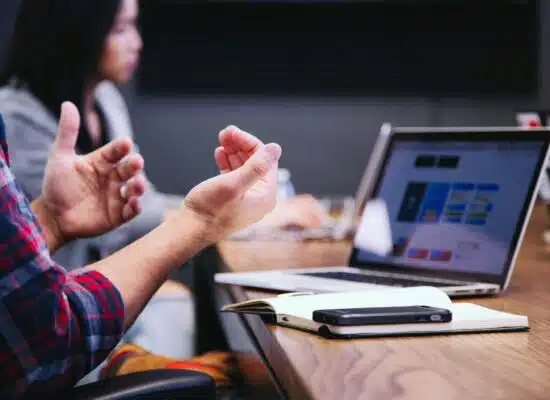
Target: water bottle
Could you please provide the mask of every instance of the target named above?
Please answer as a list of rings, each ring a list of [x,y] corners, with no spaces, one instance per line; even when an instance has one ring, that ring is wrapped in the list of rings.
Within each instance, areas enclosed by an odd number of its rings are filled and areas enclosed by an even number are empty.
[[[291,180],[291,175],[289,170],[284,168],[278,168],[278,184],[277,199],[278,201],[289,198],[295,196],[295,189]]]

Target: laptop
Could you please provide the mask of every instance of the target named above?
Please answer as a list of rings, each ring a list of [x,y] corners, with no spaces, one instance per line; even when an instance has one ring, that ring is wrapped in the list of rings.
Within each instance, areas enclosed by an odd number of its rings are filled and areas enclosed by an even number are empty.
[[[280,291],[328,292],[379,289],[391,287],[436,286],[451,296],[492,295],[502,292],[508,286],[515,262],[532,209],[550,142],[550,130],[542,127],[526,131],[517,128],[401,128],[384,124],[377,139],[359,191],[361,199],[359,225],[371,226],[371,232],[380,228],[381,236],[390,235],[390,251],[381,251],[383,244],[376,246],[368,241],[381,242],[377,235],[365,235],[365,229],[357,229],[347,266],[216,274],[215,282]],[[385,208],[388,230],[380,215]],[[376,229],[368,221],[374,214]],[[373,199],[378,211],[372,213]]]

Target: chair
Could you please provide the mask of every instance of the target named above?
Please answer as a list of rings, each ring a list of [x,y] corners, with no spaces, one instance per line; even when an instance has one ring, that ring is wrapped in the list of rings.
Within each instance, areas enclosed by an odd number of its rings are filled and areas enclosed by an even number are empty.
[[[63,397],[78,400],[93,400],[154,399],[216,399],[216,388],[213,379],[207,375],[196,371],[172,369],[162,369],[135,373],[113,377],[89,384],[79,386],[71,389]]]

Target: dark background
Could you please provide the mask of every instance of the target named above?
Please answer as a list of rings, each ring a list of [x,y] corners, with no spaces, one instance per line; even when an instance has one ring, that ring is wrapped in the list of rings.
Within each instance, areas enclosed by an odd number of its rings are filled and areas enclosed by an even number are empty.
[[[367,96],[410,95],[437,96],[460,95],[480,97],[502,94],[512,95],[537,93],[538,27],[536,2],[511,2],[504,0],[495,3],[439,2],[411,1],[405,2],[349,2],[333,1],[320,3],[306,2],[186,2],[170,0],[143,1],[142,28],[146,44],[139,84],[140,92],[146,94],[165,94],[176,93],[226,95],[310,95],[315,96],[338,95]]]
[[[123,88],[131,109],[137,141],[145,158],[149,176],[161,190],[183,194],[201,180],[217,173],[212,154],[219,130],[229,124],[236,124],[268,141],[277,141],[283,145],[282,165],[290,169],[298,191],[319,194],[354,194],[380,126],[383,122],[411,126],[514,125],[516,110],[550,107],[550,4],[547,0],[484,2],[458,1],[323,1],[323,6],[313,1],[227,1],[223,2],[160,0],[144,0],[142,25],[145,44],[142,67],[134,82]],[[0,4],[0,52],[5,46],[17,0],[2,0]]]

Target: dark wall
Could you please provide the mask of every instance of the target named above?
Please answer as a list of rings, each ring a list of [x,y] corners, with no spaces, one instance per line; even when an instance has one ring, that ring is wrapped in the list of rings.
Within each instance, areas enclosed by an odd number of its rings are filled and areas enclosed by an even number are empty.
[[[219,130],[229,124],[236,124],[258,135],[266,141],[279,141],[283,146],[282,166],[290,168],[298,191],[319,194],[352,194],[356,188],[381,123],[390,122],[396,125],[420,126],[425,125],[513,125],[515,110],[550,105],[550,1],[542,0],[541,5],[540,92],[531,98],[471,100],[467,98],[390,97],[368,96],[353,99],[280,97],[276,98],[215,96],[196,98],[173,97],[169,98],[137,96],[131,84],[123,88],[131,109],[137,141],[146,160],[146,167],[150,178],[161,190],[183,194],[200,181],[216,173],[213,154]],[[0,52],[5,48],[7,32],[11,29],[9,22],[20,0],[0,0]]]
[[[302,95],[325,96],[434,96],[463,95],[478,97],[525,94],[530,96],[537,91],[537,5],[536,0],[487,2],[449,1],[359,1],[344,3],[336,0],[322,1],[258,1],[200,2],[157,0],[153,2],[142,1],[141,27],[146,44],[137,85],[140,93],[159,95],[183,93],[190,95],[274,95],[291,96]]]
[[[15,17],[20,0],[0,0],[0,67],[1,69],[5,58],[5,55],[11,34],[14,18]]]

